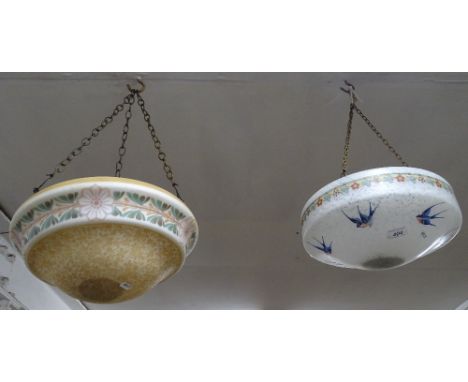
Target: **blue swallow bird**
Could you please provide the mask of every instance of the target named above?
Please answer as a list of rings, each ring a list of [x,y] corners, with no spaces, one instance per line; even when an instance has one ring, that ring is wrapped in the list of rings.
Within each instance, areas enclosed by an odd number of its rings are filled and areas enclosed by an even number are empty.
[[[307,243],[310,244],[310,245],[325,253],[326,254],[331,254],[332,252],[332,242],[328,245],[327,246],[325,242],[323,236],[322,237],[322,242],[314,238],[315,241],[321,245],[319,246],[315,245],[310,242]]]
[[[443,204],[443,202],[441,202],[429,207],[429,208],[425,209],[421,214],[416,216],[418,222],[424,225],[430,225],[435,226],[435,224],[433,224],[431,220],[433,219],[444,218],[443,216],[438,216],[443,213],[447,211],[448,210],[444,210],[439,212],[432,215],[431,214],[431,209],[438,205]]]
[[[362,213],[358,205],[357,209],[359,216],[359,217],[355,218],[348,216],[343,210],[342,212],[352,223],[356,224],[357,229],[358,228],[363,228],[370,227],[372,224],[373,215],[378,207],[378,204],[375,208],[371,208],[373,207],[369,201],[369,211],[367,215]]]

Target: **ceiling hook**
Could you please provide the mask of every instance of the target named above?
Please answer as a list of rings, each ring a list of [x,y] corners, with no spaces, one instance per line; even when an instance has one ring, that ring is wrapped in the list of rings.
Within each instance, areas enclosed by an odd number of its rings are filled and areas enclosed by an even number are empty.
[[[359,100],[359,98],[355,92],[355,87],[353,84],[346,80],[343,80],[347,87],[348,88],[340,87],[340,90],[350,95],[351,101],[352,104],[357,103],[355,102]]]
[[[354,90],[355,90],[355,86],[353,84],[346,80],[344,80],[345,84],[349,87],[350,87]]]
[[[131,87],[130,84],[127,84],[127,87],[130,92],[135,93],[142,93],[145,89],[146,87],[143,81],[139,78],[136,79],[136,80],[140,85],[140,89],[136,89]]]

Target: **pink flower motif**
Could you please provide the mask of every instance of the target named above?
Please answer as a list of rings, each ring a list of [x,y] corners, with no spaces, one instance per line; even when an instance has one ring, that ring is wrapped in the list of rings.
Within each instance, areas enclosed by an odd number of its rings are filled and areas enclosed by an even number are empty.
[[[354,190],[358,189],[360,187],[359,183],[353,182],[355,183],[351,184],[351,188]]]
[[[405,177],[403,175],[400,174],[394,178],[399,182],[403,182],[405,181]]]
[[[437,187],[441,188],[442,187],[442,183],[438,180],[437,179],[435,183]]]
[[[113,200],[110,191],[106,189],[102,189],[96,186],[92,187],[92,188],[83,190],[78,201],[80,208],[81,214],[87,216],[87,218],[91,220],[98,219],[103,219],[112,212],[112,208]]]
[[[316,204],[317,206],[321,206],[323,202],[323,200],[321,197],[317,200]]]

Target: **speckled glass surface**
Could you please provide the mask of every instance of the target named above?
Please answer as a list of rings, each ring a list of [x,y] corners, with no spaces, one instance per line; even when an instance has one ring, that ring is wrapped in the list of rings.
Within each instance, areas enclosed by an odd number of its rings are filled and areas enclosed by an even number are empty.
[[[124,301],[138,296],[175,273],[183,264],[184,256],[180,248],[172,241],[154,231],[131,225],[108,223],[98,223],[71,227],[56,231],[46,236],[33,245],[27,256],[27,262],[31,271],[42,280],[58,287],[68,294],[81,300],[100,303],[112,303]]]

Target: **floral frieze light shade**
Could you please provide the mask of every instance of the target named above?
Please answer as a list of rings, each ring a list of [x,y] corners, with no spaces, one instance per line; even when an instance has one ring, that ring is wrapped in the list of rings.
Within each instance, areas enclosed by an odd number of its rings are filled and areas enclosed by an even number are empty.
[[[176,272],[182,266],[186,256],[191,252],[198,238],[198,227],[194,216],[185,204],[173,195],[153,185],[122,178],[105,177],[101,178],[85,178],[57,184],[36,194],[23,204],[12,219],[11,239],[24,256],[31,271],[42,280],[59,287],[72,296],[89,302],[119,302],[138,296]]]

